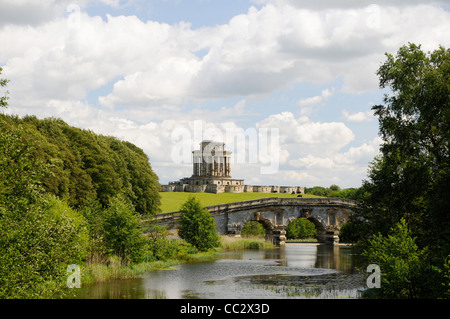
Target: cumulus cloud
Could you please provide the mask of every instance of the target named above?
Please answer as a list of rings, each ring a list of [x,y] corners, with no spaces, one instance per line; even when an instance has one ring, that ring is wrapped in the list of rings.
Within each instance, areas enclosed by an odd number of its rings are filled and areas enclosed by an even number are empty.
[[[302,106],[307,106],[319,104],[325,101],[330,97],[334,94],[333,93],[334,89],[330,91],[329,89],[326,89],[321,92],[321,95],[312,97],[304,98],[300,100],[299,99],[298,105],[304,107]]]
[[[344,0],[340,1],[330,0],[318,0],[314,1],[306,0],[255,0],[255,3],[263,4],[266,3],[277,3],[288,4],[295,7],[306,9],[320,10],[329,9],[350,9],[355,8],[366,7],[374,4],[374,0]],[[412,0],[408,1],[398,0],[376,0],[377,5],[388,6],[411,6],[421,4],[444,4],[447,2],[444,0]]]
[[[311,152],[332,153],[340,149],[352,141],[355,137],[353,132],[342,122],[315,122],[306,117],[302,117],[296,118],[292,112],[283,112],[278,114],[274,114],[257,123],[257,127],[276,128],[280,130],[280,142],[287,147],[297,148],[304,152]]]
[[[354,113],[350,113],[346,110],[343,110],[342,112],[343,118],[344,116],[345,121],[352,122],[366,122],[373,121],[375,118],[373,112],[373,111],[360,112]]]
[[[405,40],[424,44],[425,48],[434,48],[444,40],[450,27],[450,13],[439,7],[430,5],[399,7],[378,7],[377,15],[382,27],[372,23],[368,10],[349,0],[348,7],[331,8],[324,12],[283,1],[276,1],[258,9],[251,7],[248,12],[234,17],[228,24],[194,30],[186,23],[170,25],[153,21],[143,21],[134,16],[107,16],[106,20],[80,12],[75,25],[68,23],[70,19],[59,16],[39,26],[5,25],[0,30],[0,42],[15,43],[0,52],[0,58],[11,81],[11,92],[21,92],[10,98],[29,96],[25,104],[41,99],[84,98],[87,92],[98,88],[115,79],[111,92],[100,97],[99,105],[110,108],[128,106],[155,107],[164,104],[179,105],[193,100],[267,94],[299,81],[328,82],[343,77],[345,92],[358,92],[377,88],[376,70],[386,51],[392,51],[404,44]],[[324,91],[320,97],[305,98],[298,103],[310,105],[326,99],[332,92]],[[45,9],[57,4],[63,7],[68,3],[47,0]],[[5,12],[13,11],[11,2],[7,2]],[[202,57],[195,54],[200,50],[207,52]],[[23,6],[32,4],[19,2]]]
[[[311,178],[308,178],[304,181],[312,187],[317,179],[322,182],[321,186],[336,183],[344,187],[350,187],[355,184],[357,178],[364,179],[366,175],[369,163],[379,154],[379,149],[382,142],[381,138],[377,137],[369,142],[365,142],[359,146],[353,147],[344,152],[336,152],[327,157],[320,154],[309,154],[303,157],[294,158],[289,161],[289,164],[301,172],[307,172]]]

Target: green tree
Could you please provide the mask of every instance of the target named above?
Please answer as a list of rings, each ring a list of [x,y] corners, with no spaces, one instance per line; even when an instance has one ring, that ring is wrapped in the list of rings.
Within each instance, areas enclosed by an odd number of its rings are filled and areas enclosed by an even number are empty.
[[[106,246],[110,253],[119,257],[123,263],[142,261],[145,249],[145,238],[144,238],[140,228],[140,219],[135,212],[133,205],[124,196],[119,194],[111,199],[108,207],[104,212],[104,217],[102,222],[103,234]]]
[[[266,235],[266,231],[261,223],[257,221],[250,221],[246,223],[241,230],[241,235],[246,236],[264,236]]]
[[[328,195],[329,191],[324,187],[320,186],[313,186],[315,187],[305,189],[305,193],[311,194],[319,196],[324,196],[324,197]]]
[[[302,217],[301,218],[297,218],[293,221],[289,223],[286,229],[286,237],[289,239],[298,239],[315,238],[317,235],[317,231],[314,224],[306,218]]]
[[[203,209],[199,201],[194,197],[190,197],[180,208],[181,216],[179,230],[179,236],[201,251],[205,251],[211,248],[218,247],[220,243],[218,234],[216,233],[214,220],[208,210]]]
[[[450,253],[450,190],[448,186],[450,181],[450,50],[442,47],[432,52],[424,52],[415,43],[400,47],[396,55],[386,54],[387,60],[379,67],[380,88],[389,89],[385,95],[383,105],[377,105],[372,108],[379,119],[380,133],[383,140],[381,155],[374,160],[369,170],[369,180],[364,182],[362,189],[361,206],[358,222],[368,236],[380,233],[384,237],[391,235],[393,227],[404,220],[412,237],[416,238],[415,243],[419,250],[429,250],[431,265],[444,271],[446,261]],[[437,290],[445,280],[444,276],[429,276],[423,271],[421,280]],[[393,267],[385,271],[385,276],[391,276],[387,272],[401,276]],[[403,287],[397,286],[399,296]],[[400,256],[408,261],[408,256],[404,254]],[[417,293],[424,293],[425,289],[418,289]],[[367,242],[368,248],[375,242]],[[407,296],[418,296],[415,292]]]
[[[381,88],[390,88],[390,92],[384,96],[384,105],[377,105],[372,108],[379,118],[380,132],[384,142],[381,148],[382,154],[372,165],[369,175],[370,179],[364,186],[370,195],[364,201],[368,218],[375,222],[374,232],[381,231],[385,234],[389,232],[389,228],[404,218],[423,245],[438,244],[437,251],[446,246],[443,252],[449,253],[447,236],[442,236],[450,226],[450,191],[448,187],[450,161],[449,146],[450,128],[450,51],[441,47],[428,55],[413,43],[400,48],[396,56],[387,53],[387,59],[378,71]],[[376,219],[383,220],[377,224]]]

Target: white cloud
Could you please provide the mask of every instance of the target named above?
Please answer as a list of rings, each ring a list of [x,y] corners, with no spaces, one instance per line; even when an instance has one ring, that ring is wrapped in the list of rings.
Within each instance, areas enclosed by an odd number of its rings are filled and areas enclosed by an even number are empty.
[[[191,129],[193,121],[203,119],[206,128],[224,130],[227,125],[243,130],[236,121],[259,111],[257,107],[246,104],[256,96],[267,96],[281,89],[285,90],[299,83],[327,84],[342,79],[342,93],[355,94],[379,88],[375,72],[384,59],[384,52],[393,52],[408,42],[422,43],[425,50],[433,50],[440,44],[449,47],[450,12],[435,4],[443,1],[379,1],[375,6],[369,1],[254,0],[265,5],[260,9],[250,8],[247,13],[236,16],[226,24],[196,29],[185,23],[171,25],[152,21],[143,21],[134,16],[92,17],[83,11],[87,1],[76,1],[81,9],[75,24],[71,24],[67,10],[72,1],[47,0],[36,6],[34,1],[7,1],[0,3],[0,43],[4,44],[0,53],[0,64],[4,69],[3,76],[11,80],[8,86],[10,96],[8,112],[60,117],[73,125],[89,128],[103,134],[112,134],[135,143],[146,151],[162,176],[178,175],[185,171],[190,174],[189,166],[173,164],[168,158],[172,146],[171,133],[178,128]],[[263,180],[282,179],[287,182],[345,180],[345,169],[361,177],[368,158],[375,153],[375,142],[369,142],[342,152],[359,134],[337,120],[328,122],[307,117],[315,106],[325,101],[335,93],[332,89],[325,89],[317,96],[306,95],[289,109],[265,109],[265,117],[254,121],[254,128],[272,127],[280,130],[280,172],[273,176],[265,176]],[[344,109],[342,121],[365,122],[373,118],[370,112],[350,113]],[[243,175],[256,181],[263,178],[252,174],[249,166],[239,168]],[[87,100],[88,92],[101,91],[97,105]],[[224,98],[234,98],[237,104],[217,107],[217,101]],[[125,2],[115,0],[101,0],[116,9]],[[208,100],[216,102],[214,110],[208,108]],[[294,115],[291,110],[300,107],[300,116]],[[109,93],[98,89],[111,87]]]
[[[312,97],[304,98],[300,100],[299,99],[298,105],[303,107],[306,106],[314,105],[319,104],[325,101],[334,94],[334,89],[331,90],[331,91],[328,89],[326,89],[321,92],[321,95]]]
[[[343,110],[342,112],[343,118],[344,116],[345,121],[352,122],[366,122],[373,121],[375,118],[373,112],[374,111],[370,111],[353,113],[352,114],[347,111],[348,110]]]
[[[368,24],[367,7],[356,6],[352,1],[352,7],[330,8],[325,11],[317,11],[313,8],[292,6],[281,1],[268,4],[259,10],[252,8],[246,13],[234,17],[228,24],[194,30],[186,23],[171,25],[150,21],[144,22],[133,16],[107,17],[106,22],[99,17],[90,17],[81,10],[78,23],[73,27],[61,16],[51,19],[45,24],[32,26],[6,25],[0,29],[0,42],[14,44],[5,46],[0,54],[0,58],[11,81],[11,103],[15,99],[24,99],[21,104],[38,103],[50,99],[83,99],[88,91],[96,89],[116,78],[112,92],[101,97],[99,103],[107,107],[128,106],[156,107],[161,104],[180,105],[196,99],[203,99],[268,94],[298,81],[328,82],[343,77],[345,92],[358,92],[377,88],[376,70],[386,51],[392,52],[407,41],[423,43],[426,50],[441,44],[449,46],[450,13],[436,6],[428,5],[401,7],[379,7],[378,13],[382,28]],[[299,105],[307,106],[322,102],[333,93],[326,89],[321,95],[300,100]],[[194,54],[200,49],[208,53],[201,57]],[[55,2],[48,0],[45,8],[50,8]],[[65,1],[57,3],[63,7],[68,5]],[[10,12],[12,4],[7,3]]]
[[[257,127],[276,128],[280,129],[280,142],[288,148],[289,153],[294,153],[303,152],[301,153],[318,152],[324,154],[330,154],[340,149],[349,143],[355,138],[354,134],[344,123],[338,122],[316,122],[312,121],[306,117],[301,117],[297,118],[290,112],[283,112],[278,114],[274,114],[257,123]],[[292,152],[291,148],[298,151]]]
[[[309,176],[315,176],[306,180],[304,181],[311,186],[317,185],[314,181],[321,180],[321,186],[326,186],[335,183],[343,187],[353,187],[361,182],[366,177],[368,165],[379,153],[379,149],[382,142],[381,138],[377,137],[371,141],[356,147],[351,147],[348,151],[341,153],[337,152],[328,156],[309,154],[306,156],[290,160],[289,164],[301,172],[308,172]]]

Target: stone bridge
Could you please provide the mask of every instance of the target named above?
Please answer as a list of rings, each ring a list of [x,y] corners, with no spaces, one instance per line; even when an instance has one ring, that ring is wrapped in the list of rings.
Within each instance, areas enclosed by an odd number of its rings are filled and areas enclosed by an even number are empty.
[[[334,244],[339,242],[338,236],[341,225],[345,223],[353,212],[357,209],[357,201],[338,198],[263,198],[261,199],[251,200],[205,207],[211,214],[215,220],[217,232],[221,234],[234,235],[239,236],[243,225],[249,221],[259,221],[264,225],[268,238],[278,245],[283,245],[285,242],[286,227],[290,222],[299,217],[304,217],[313,222],[316,226],[319,242]],[[177,221],[180,217],[180,212],[172,212],[170,213],[159,214],[155,216],[157,223],[168,227],[169,229],[176,230],[177,226]]]

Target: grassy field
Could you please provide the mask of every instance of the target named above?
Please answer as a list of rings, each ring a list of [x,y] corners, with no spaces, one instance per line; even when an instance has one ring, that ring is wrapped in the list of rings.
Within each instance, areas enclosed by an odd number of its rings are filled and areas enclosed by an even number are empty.
[[[298,194],[276,193],[222,193],[218,194],[204,193],[173,192],[160,192],[161,198],[161,205],[162,213],[178,211],[183,203],[187,200],[189,196],[195,196],[201,203],[203,207],[229,203],[263,198],[272,197],[290,197],[295,198]],[[319,197],[314,195],[303,194],[303,197]]]

